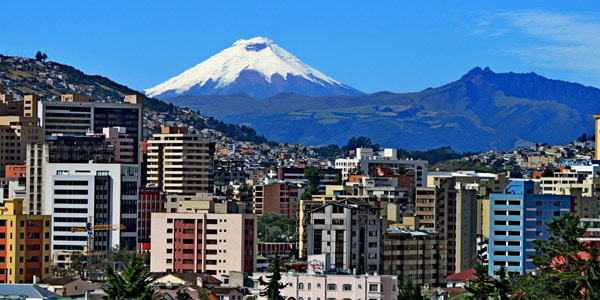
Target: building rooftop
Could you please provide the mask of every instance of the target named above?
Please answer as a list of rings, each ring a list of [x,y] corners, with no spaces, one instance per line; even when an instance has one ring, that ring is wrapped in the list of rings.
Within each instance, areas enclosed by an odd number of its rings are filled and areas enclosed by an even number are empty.
[[[448,276],[447,279],[449,281],[455,281],[466,282],[467,280],[471,280],[476,278],[475,273],[475,269],[467,269],[467,270],[457,273]]]
[[[0,287],[0,295],[5,296],[23,296],[27,299],[31,298],[42,299],[60,299],[61,297],[35,284],[2,284]],[[19,297],[14,299],[20,299]]]

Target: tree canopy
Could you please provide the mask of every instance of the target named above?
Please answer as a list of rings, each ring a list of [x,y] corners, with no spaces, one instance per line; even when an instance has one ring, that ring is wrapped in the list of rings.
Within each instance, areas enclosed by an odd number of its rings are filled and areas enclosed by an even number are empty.
[[[105,284],[103,288],[108,295],[106,299],[117,300],[152,300],[154,297],[154,292],[151,284],[153,280],[141,259],[135,256],[124,269],[122,275],[116,273],[111,266],[107,264],[105,269],[106,277]]]

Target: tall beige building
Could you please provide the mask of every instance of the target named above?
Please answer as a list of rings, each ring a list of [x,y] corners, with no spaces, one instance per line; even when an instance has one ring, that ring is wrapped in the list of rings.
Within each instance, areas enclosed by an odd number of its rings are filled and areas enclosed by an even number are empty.
[[[477,190],[468,189],[454,178],[441,178],[434,187],[418,187],[416,191],[416,215],[422,228],[438,232],[447,243],[448,255],[447,269],[449,274],[457,273],[473,267],[476,262],[477,202]]]
[[[196,193],[212,193],[214,184],[213,164],[215,144],[207,141],[200,135],[188,134],[188,128],[182,127],[163,127],[160,134],[154,134],[152,138],[148,142],[148,165],[147,180],[149,184],[153,184],[168,193],[172,193],[184,195],[196,195]]]
[[[4,94],[4,89],[0,86],[0,177],[4,177],[5,165],[25,164],[27,144],[41,142],[43,137],[38,117],[30,114],[37,110],[37,97],[32,95],[25,96],[25,101],[15,101],[12,95]]]

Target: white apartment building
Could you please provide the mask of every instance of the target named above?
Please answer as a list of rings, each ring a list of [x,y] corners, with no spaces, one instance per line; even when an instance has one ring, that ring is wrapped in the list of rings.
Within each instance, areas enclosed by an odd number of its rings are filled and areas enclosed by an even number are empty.
[[[117,164],[100,164],[44,163],[42,180],[43,194],[42,215],[52,215],[52,253],[66,251],[82,251],[88,244],[88,232],[73,232],[71,228],[85,228],[90,219],[93,225],[107,225],[111,230],[93,232],[93,251],[104,251],[116,247],[126,247],[135,250],[137,234],[136,228],[137,214],[138,165],[134,164],[125,165]],[[121,225],[126,226],[124,230],[120,229]]]
[[[398,278],[394,275],[381,275],[375,274],[362,275],[316,274],[309,274],[290,272],[281,274],[281,283],[286,286],[281,290],[281,295],[289,299],[306,300],[328,300],[332,299],[343,300],[395,300],[398,296]],[[266,280],[270,273],[255,273],[252,277],[254,284],[254,288],[249,292],[260,300],[268,299],[260,294],[260,290],[265,288],[259,284],[259,278]]]
[[[386,148],[378,153],[374,153],[372,148],[357,148],[355,158],[341,158],[335,160],[335,168],[341,170],[343,179],[347,180],[352,173],[352,172],[360,170],[365,175],[370,174],[378,167],[387,167],[396,170],[400,170],[413,171],[415,174],[415,180],[416,186],[425,186],[427,175],[427,161],[422,160],[402,159],[397,158],[397,149]]]

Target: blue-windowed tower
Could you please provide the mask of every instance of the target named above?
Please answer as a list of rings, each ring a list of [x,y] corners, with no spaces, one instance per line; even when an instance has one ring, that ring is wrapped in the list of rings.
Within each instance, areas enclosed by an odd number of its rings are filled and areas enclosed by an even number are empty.
[[[489,245],[489,259],[488,272],[493,277],[501,266],[505,266],[508,272],[522,274],[536,270],[531,258],[529,257],[535,253],[533,241],[547,238],[546,224],[556,217],[570,212],[572,204],[571,197],[567,195],[550,195],[534,194],[534,181],[511,181],[502,194],[490,194],[490,207],[489,226],[490,230]]]

